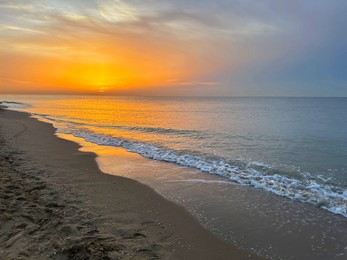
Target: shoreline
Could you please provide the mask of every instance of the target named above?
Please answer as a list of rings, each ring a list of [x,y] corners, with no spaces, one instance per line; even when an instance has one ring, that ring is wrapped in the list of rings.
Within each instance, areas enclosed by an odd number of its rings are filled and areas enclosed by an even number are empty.
[[[184,207],[189,212],[208,230],[220,238],[257,255],[269,259],[342,259],[345,254],[346,234],[342,231],[346,230],[346,222],[344,217],[321,209],[310,204],[306,204],[249,187],[236,184],[217,176],[212,176],[194,169],[164,162],[145,158],[138,154],[127,151],[120,147],[98,145],[72,135],[59,133],[57,135],[64,139],[74,141],[82,146],[81,151],[94,152],[97,156],[96,160],[99,167],[102,171],[110,175],[121,176],[136,180],[152,188],[166,199]]]
[[[0,239],[3,251],[1,257],[8,258],[40,256],[44,258],[71,259],[91,256],[130,259],[248,259],[250,254],[219,239],[205,229],[182,207],[165,199],[149,187],[134,180],[102,173],[95,160],[96,154],[78,151],[80,145],[57,137],[53,126],[31,118],[27,113],[0,109],[1,136],[5,143],[1,146],[1,155],[4,159],[1,168],[1,178],[6,179],[0,199],[7,203],[1,210],[6,213],[7,219],[3,219],[8,228],[1,228]],[[29,218],[24,220],[20,215],[27,214]],[[34,243],[44,242],[42,248]],[[41,212],[51,212],[46,217]],[[37,186],[35,195],[31,190]],[[10,211],[15,205],[16,213]],[[19,186],[13,182],[25,184]]]

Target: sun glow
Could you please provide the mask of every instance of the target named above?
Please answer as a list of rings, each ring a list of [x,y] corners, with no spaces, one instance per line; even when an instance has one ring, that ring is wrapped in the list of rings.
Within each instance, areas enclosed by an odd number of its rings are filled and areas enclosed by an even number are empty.
[[[121,45],[111,46],[105,45],[96,50],[92,48],[102,43],[89,40],[89,45],[93,46],[82,46],[80,49],[75,46],[69,46],[69,55],[66,55],[66,48],[57,49],[51,53],[35,54],[29,48],[24,51],[11,53],[2,55],[4,63],[11,64],[11,67],[6,67],[0,71],[0,78],[16,79],[18,92],[25,92],[31,89],[40,92],[59,92],[106,93],[114,91],[128,90],[132,88],[140,88],[175,85],[178,82],[189,82],[193,78],[198,75],[204,74],[208,69],[208,65],[205,61],[200,62],[198,57],[193,53],[188,55],[176,50],[171,46],[164,46],[156,48],[149,46],[141,46],[141,48],[136,46]],[[9,84],[9,82],[0,83],[0,85],[4,84]],[[20,82],[27,82],[21,85]],[[171,79],[176,79],[173,83]]]
[[[203,82],[205,77],[224,65],[214,51],[209,48],[211,39],[207,37],[205,42],[198,39],[187,31],[179,33],[179,37],[172,32],[171,21],[166,34],[154,23],[149,27],[140,21],[134,12],[124,6],[118,11],[120,16],[113,19],[109,17],[115,10],[107,8],[101,9],[99,15],[94,13],[89,17],[84,17],[82,13],[78,19],[73,15],[50,13],[52,22],[46,26],[18,26],[0,31],[0,35],[5,34],[1,39],[0,54],[0,85],[1,91],[11,93],[114,93],[129,92],[139,89],[142,94],[145,88],[152,88],[178,86],[191,86],[198,81]]]

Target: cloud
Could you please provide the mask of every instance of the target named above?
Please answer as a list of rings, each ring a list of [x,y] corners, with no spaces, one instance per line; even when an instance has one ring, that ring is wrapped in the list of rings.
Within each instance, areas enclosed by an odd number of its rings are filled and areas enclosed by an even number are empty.
[[[234,1],[152,0],[105,0],[36,0],[30,1],[18,0],[16,1],[1,1],[0,6],[0,56],[11,54],[18,63],[21,57],[27,61],[27,57],[41,57],[51,64],[56,59],[59,65],[68,68],[81,66],[92,72],[92,68],[107,68],[108,73],[121,71],[125,76],[119,82],[130,79],[130,73],[137,74],[133,77],[151,84],[159,84],[148,78],[158,76],[164,84],[173,85],[169,81],[173,78],[177,81],[177,85],[208,87],[204,82],[213,82],[214,86],[221,85],[218,93],[240,93],[249,94],[257,88],[266,95],[268,91],[265,85],[275,85],[288,80],[305,85],[316,81],[315,74],[317,72],[321,81],[332,80],[335,76],[341,82],[345,82],[346,78],[340,69],[346,65],[340,54],[346,49],[347,41],[343,30],[347,21],[344,14],[347,4],[341,1],[332,1],[328,3],[322,0],[252,1]],[[2,58],[0,66],[7,66]],[[279,87],[278,94],[285,91]]]
[[[99,7],[99,11],[102,17],[111,22],[119,22],[134,21],[138,20],[139,16],[139,14],[137,10],[126,4],[126,3],[119,0],[115,0],[111,1],[106,1],[102,2]]]
[[[34,9],[34,5],[33,4],[22,1],[2,1],[2,3],[0,3],[0,8],[2,9],[6,9],[23,10],[32,10]]]

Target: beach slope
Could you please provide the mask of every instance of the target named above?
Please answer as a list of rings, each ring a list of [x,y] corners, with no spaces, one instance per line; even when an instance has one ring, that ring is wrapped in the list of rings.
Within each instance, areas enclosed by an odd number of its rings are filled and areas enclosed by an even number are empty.
[[[55,129],[50,125],[30,118],[30,114],[0,109],[0,252],[0,259],[34,258],[39,259],[51,258],[56,259],[207,259],[249,259],[249,254],[217,238],[205,229],[183,208],[163,198],[149,187],[130,179],[102,174],[95,161],[95,154],[78,151],[80,145],[55,137]]]

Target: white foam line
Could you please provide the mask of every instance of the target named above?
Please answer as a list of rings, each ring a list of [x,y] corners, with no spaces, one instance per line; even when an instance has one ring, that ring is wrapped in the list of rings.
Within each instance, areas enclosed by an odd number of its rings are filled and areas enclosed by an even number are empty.
[[[244,170],[242,170],[237,167],[223,161],[211,160],[199,156],[186,154],[181,155],[174,151],[158,147],[154,145],[146,143],[129,141],[109,136],[97,134],[87,129],[80,128],[74,129],[75,125],[66,125],[63,127],[56,126],[59,132],[73,135],[85,139],[86,141],[102,145],[122,147],[128,151],[137,153],[147,158],[162,161],[169,162],[188,167],[195,168],[208,173],[221,176],[242,185],[251,186],[260,189],[282,196],[299,201],[312,204],[337,214],[347,217],[347,190],[336,192],[336,187],[331,187],[328,185],[319,184],[311,180],[299,180],[287,177],[277,174],[271,175],[267,175],[250,167]],[[265,167],[265,163],[260,165]]]

